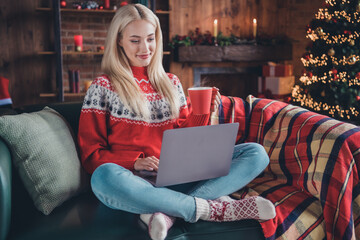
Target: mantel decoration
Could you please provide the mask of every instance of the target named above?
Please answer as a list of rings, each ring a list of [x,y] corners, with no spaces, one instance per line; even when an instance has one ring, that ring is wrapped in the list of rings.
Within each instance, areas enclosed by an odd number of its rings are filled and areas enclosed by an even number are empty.
[[[111,8],[110,0],[104,0],[99,2],[103,4],[99,4],[97,1],[93,1],[85,0],[84,1],[74,2],[72,3],[72,7],[73,9],[82,10],[117,10],[117,6],[115,5],[114,4]],[[61,0],[60,4],[62,8],[65,8],[67,5],[66,0]],[[121,7],[126,5],[129,3],[126,1],[122,1],[119,6]]]
[[[285,37],[279,37],[257,36],[254,31],[252,38],[241,38],[234,35],[226,36],[217,31],[217,22],[214,20],[214,32],[215,36],[209,31],[202,33],[199,28],[189,32],[188,35],[175,35],[171,40],[170,45],[174,50],[174,57],[176,61],[183,62],[209,62],[232,61],[279,61],[292,59],[291,40]]]
[[[256,35],[256,29],[253,33],[255,37],[249,38],[240,38],[233,34],[229,36],[225,36],[221,31],[219,32],[215,31],[216,37],[212,35],[211,31],[205,31],[205,33],[201,33],[200,29],[196,27],[195,31],[189,31],[188,35],[175,35],[171,40],[169,44],[172,48],[176,48],[182,46],[206,45],[211,46],[216,46],[216,41],[219,46],[241,45],[246,44],[252,45],[256,44],[261,45],[268,45],[287,44],[291,42],[286,36],[282,37],[276,37],[264,36],[260,37]],[[217,30],[216,26],[215,24],[214,29]]]

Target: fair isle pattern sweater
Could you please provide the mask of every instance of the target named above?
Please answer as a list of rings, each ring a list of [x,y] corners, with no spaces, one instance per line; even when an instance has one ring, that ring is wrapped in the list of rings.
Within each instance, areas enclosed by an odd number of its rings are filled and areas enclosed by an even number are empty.
[[[88,90],[85,97],[80,117],[79,126],[78,141],[81,161],[87,172],[91,173],[99,166],[105,163],[115,163],[130,170],[134,170],[134,164],[137,158],[155,156],[159,159],[163,132],[168,129],[183,127],[199,126],[208,124],[209,120],[209,115],[194,115],[188,112],[186,98],[179,80],[174,74],[168,74],[169,79],[177,90],[181,107],[178,119],[172,119],[170,115],[169,103],[159,94],[153,88],[148,78],[146,67],[132,67],[134,79],[145,95],[146,99],[146,103],[150,111],[151,115],[150,119],[146,119],[134,113],[121,102],[119,97],[107,76],[103,75],[95,79]]]

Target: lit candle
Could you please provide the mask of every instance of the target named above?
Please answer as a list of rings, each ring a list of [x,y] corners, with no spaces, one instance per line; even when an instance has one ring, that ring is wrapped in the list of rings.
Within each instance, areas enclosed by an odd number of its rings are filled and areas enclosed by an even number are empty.
[[[110,9],[110,0],[105,0],[104,3],[104,8],[106,9]]]
[[[214,21],[214,36],[216,39],[218,32],[218,21],[216,18]]]
[[[255,40],[257,33],[257,21],[254,17],[253,22],[253,37]]]

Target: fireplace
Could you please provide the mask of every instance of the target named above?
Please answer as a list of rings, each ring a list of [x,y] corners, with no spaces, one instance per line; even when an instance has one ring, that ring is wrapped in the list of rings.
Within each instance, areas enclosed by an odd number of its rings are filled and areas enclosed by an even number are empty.
[[[246,67],[242,68],[232,67],[194,67],[193,70],[194,86],[213,86],[217,87],[222,95],[239,97],[244,99],[250,94],[256,96],[257,94],[257,79],[261,74],[261,67]]]
[[[217,46],[196,45],[194,46],[182,46],[175,49],[174,54],[175,61],[182,64],[181,71],[192,71],[193,75],[193,79],[187,86],[214,86],[218,87],[223,95],[233,96],[245,98],[250,94],[255,96],[259,95],[257,87],[258,77],[262,75],[262,65],[266,64],[270,61],[277,62],[292,60],[292,44],[283,42],[285,43],[263,44],[248,44],[224,46],[223,47]]]

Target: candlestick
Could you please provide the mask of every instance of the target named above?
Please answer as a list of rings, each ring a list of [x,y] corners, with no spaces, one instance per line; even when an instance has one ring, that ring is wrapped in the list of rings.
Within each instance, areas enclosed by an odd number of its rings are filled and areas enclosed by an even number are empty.
[[[257,33],[257,21],[254,17],[253,22],[253,38],[256,39]]]
[[[218,34],[218,21],[216,18],[214,21],[214,37],[216,38]]]

